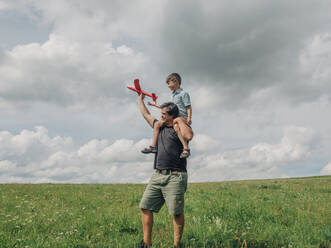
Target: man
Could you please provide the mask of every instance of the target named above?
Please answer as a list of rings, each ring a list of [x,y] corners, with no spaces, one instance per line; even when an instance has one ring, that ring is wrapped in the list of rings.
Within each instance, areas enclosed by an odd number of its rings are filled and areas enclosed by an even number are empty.
[[[179,155],[183,152],[183,147],[177,135],[176,131],[181,133],[183,137],[188,140],[192,140],[193,134],[192,129],[183,120],[173,123],[179,113],[178,108],[175,103],[169,102],[161,105],[161,120],[165,123],[160,129],[157,141],[157,152],[154,159],[154,167],[155,171],[144,193],[139,206],[141,210],[144,238],[138,247],[150,247],[152,242],[153,212],[158,212],[165,202],[169,212],[173,217],[174,239],[174,246],[179,247],[183,232],[184,226],[184,194],[186,190],[187,184],[186,158],[181,159]],[[157,120],[149,112],[144,102],[144,94],[138,95],[138,104],[142,115],[152,128]]]

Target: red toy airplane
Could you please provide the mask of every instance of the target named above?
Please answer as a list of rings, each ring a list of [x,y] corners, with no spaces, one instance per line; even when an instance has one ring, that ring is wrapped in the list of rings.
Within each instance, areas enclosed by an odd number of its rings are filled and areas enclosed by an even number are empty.
[[[158,97],[155,94],[155,93],[150,94],[145,92],[145,91],[142,90],[140,86],[139,79],[135,79],[134,82],[134,86],[136,87],[128,86],[127,87],[127,88],[133,91],[137,92],[138,96],[141,93],[152,98],[154,102],[155,102]]]

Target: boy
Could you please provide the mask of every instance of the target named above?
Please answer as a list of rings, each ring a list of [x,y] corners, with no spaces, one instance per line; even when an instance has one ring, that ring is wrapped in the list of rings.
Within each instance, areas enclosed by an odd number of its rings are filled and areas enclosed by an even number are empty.
[[[175,130],[178,130],[178,122],[184,122],[188,125],[191,125],[192,109],[189,94],[183,90],[180,86],[181,86],[181,76],[177,73],[172,73],[166,78],[166,82],[169,88],[172,92],[172,100],[178,107],[179,111],[179,115],[174,121],[174,126]],[[153,134],[152,145],[142,150],[142,153],[156,153],[157,151],[156,145],[159,132],[159,128],[164,124],[164,121],[160,120],[155,123],[153,130]],[[186,158],[190,156],[190,150],[188,146],[188,140],[185,140],[181,133],[176,131],[177,135],[181,142],[183,146],[183,151],[180,156],[180,158]],[[148,102],[148,105],[154,106],[160,108],[160,107],[156,102],[152,103]]]

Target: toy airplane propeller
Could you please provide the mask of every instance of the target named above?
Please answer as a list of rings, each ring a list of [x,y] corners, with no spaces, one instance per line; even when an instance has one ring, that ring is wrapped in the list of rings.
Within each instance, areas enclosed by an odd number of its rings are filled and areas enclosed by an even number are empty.
[[[127,88],[133,91],[137,92],[138,95],[142,94],[141,93],[152,98],[154,102],[155,102],[158,97],[158,96],[155,95],[155,93],[150,94],[142,90],[140,86],[139,79],[135,79],[134,82],[134,87],[130,86],[127,86]]]

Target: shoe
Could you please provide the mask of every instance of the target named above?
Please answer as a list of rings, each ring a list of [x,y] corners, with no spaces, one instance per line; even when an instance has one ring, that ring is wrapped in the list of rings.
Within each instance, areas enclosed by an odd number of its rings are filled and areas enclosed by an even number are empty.
[[[145,154],[152,153],[157,153],[157,147],[155,146],[150,146],[148,147],[143,149],[141,152]]]
[[[148,246],[144,243],[144,240],[142,240],[137,247],[138,248],[150,248],[151,246],[152,245]]]
[[[183,158],[188,158],[190,155],[190,149],[189,148],[185,148],[184,150],[183,148],[183,151],[180,156],[181,160]]]

